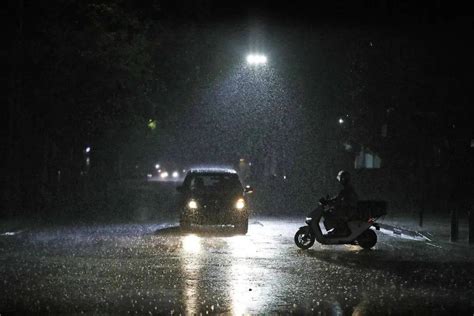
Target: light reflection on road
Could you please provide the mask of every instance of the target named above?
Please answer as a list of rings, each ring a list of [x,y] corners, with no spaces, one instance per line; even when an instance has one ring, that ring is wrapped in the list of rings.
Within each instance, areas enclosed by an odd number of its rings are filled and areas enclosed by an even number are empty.
[[[199,294],[199,283],[201,279],[201,267],[202,263],[201,246],[201,238],[193,234],[182,237],[182,248],[184,253],[182,266],[184,277],[184,301],[186,314],[191,315],[198,315],[200,309],[198,300]]]
[[[256,246],[249,236],[234,236],[227,239],[227,242],[230,248],[233,257],[243,258],[254,257],[257,255],[257,251]]]
[[[199,253],[201,250],[201,242],[200,237],[199,237],[195,235],[192,234],[185,236],[182,241],[182,245],[183,249],[186,253]]]
[[[261,310],[261,305],[267,302],[269,287],[261,285],[263,277],[261,269],[252,264],[253,260],[259,256],[258,247],[251,236],[231,236],[227,237],[209,236],[204,237],[191,234],[181,237],[181,257],[183,276],[183,296],[186,314],[196,314],[205,313],[208,306],[203,306],[200,301],[210,284],[204,281],[209,273],[219,275],[222,279],[209,280],[213,282],[221,282],[228,285],[227,292],[218,294],[229,304],[225,311],[234,315],[242,315]],[[228,254],[226,264],[222,267],[218,265],[209,270],[206,265],[218,258],[215,252],[217,245],[222,245],[219,251],[223,251]]]
[[[248,314],[248,306],[251,302],[253,294],[250,290],[249,278],[253,278],[251,269],[248,264],[248,260],[246,260],[247,255],[253,251],[254,249],[253,245],[243,236],[236,236],[231,238],[227,241],[232,255],[232,262],[229,273],[229,279],[233,280],[231,284],[230,293],[233,315],[239,315]]]
[[[230,294],[233,315],[242,315],[256,312],[262,309],[262,303],[266,301],[269,294],[267,291],[268,287],[260,285],[263,276],[259,269],[252,263],[254,258],[257,257],[257,248],[251,236],[235,236],[227,239],[227,243],[232,257],[231,267],[228,275],[231,281]]]

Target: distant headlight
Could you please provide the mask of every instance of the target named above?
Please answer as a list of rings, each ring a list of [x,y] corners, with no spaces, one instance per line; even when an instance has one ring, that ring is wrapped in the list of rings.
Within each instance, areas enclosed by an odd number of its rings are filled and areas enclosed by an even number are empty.
[[[193,210],[198,208],[198,205],[196,201],[194,200],[190,200],[188,203],[188,207],[189,209],[193,209]]]
[[[174,178],[178,178],[179,177],[179,173],[176,171],[175,170],[172,174],[173,179]]]
[[[240,198],[241,199],[238,199],[235,205],[235,208],[240,210],[244,208],[245,207],[245,203],[244,199]]]
[[[168,172],[165,171],[160,173],[160,177],[163,178],[163,179],[168,177],[169,176]]]

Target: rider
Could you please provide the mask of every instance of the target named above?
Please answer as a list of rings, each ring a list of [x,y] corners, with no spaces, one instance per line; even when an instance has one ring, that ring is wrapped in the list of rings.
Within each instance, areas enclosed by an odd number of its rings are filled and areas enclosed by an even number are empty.
[[[338,181],[343,187],[339,194],[332,198],[326,201],[331,210],[328,214],[329,224],[335,228],[333,234],[344,236],[348,234],[349,230],[346,223],[354,214],[357,206],[358,198],[357,194],[351,184],[351,178],[350,173],[344,170],[340,170],[337,176]]]

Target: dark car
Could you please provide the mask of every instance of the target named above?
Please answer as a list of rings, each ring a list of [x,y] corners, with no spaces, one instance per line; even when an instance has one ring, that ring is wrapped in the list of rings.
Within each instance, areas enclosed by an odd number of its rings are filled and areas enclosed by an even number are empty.
[[[251,193],[252,189],[248,186],[244,189],[236,171],[232,169],[225,169],[207,168],[205,169],[191,169],[187,174],[182,185],[177,188],[178,192],[182,193],[180,204],[180,226],[184,229],[189,229],[195,225],[233,225],[236,232],[246,234],[248,230],[248,225],[249,211],[246,198],[246,194]]]

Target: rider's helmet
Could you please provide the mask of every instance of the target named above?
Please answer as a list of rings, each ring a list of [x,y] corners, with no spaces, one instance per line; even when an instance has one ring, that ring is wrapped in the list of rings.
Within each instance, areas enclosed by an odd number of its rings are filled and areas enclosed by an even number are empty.
[[[346,184],[350,183],[350,173],[344,170],[340,170],[337,176],[337,181],[343,185],[347,185]]]

